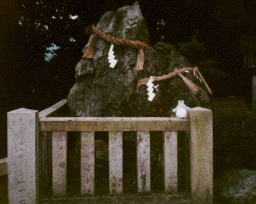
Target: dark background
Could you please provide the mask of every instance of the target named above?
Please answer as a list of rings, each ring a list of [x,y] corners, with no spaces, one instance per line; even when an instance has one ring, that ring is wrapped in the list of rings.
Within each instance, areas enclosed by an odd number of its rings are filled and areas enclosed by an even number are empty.
[[[41,110],[67,97],[70,89],[75,82],[75,66],[82,56],[82,50],[87,42],[88,38],[84,31],[86,26],[98,22],[100,18],[106,11],[115,10],[125,5],[131,5],[136,1],[94,0],[57,0],[53,1],[39,0],[0,0],[0,7],[0,85],[0,112],[1,116],[0,133],[0,158],[6,157],[6,113],[11,110],[23,107],[31,109]],[[232,1],[224,0],[204,0],[174,0],[170,1],[152,0],[139,0],[140,5],[143,15],[147,22],[151,38],[151,46],[159,41],[168,42],[177,46],[193,65],[198,65],[202,73],[213,91],[213,97],[223,97],[234,96],[245,97],[249,104],[251,99],[251,77],[255,69],[243,69],[243,54],[241,46],[241,41],[244,36],[256,36],[256,1],[236,0]],[[45,61],[45,54],[52,43],[60,47],[50,61]],[[78,19],[72,20],[70,16],[78,15]]]

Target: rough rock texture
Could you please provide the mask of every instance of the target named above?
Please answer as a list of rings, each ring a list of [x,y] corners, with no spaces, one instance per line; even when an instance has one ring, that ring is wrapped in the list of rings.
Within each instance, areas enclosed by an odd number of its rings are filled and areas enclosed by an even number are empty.
[[[76,65],[76,74],[77,82],[71,90],[68,99],[68,103],[72,114],[78,116],[122,116],[123,114],[121,108],[124,101],[129,101],[129,98],[134,91],[136,74],[133,69],[136,63],[137,50],[133,48],[120,46],[114,46],[115,58],[118,62],[114,69],[109,67],[108,58],[108,52],[111,44],[102,39],[99,39],[94,47],[96,47],[93,60],[83,59]],[[119,9],[115,12],[108,12],[103,15],[96,27],[102,31],[118,38],[123,38],[131,40],[139,40],[148,44],[150,43],[146,24],[137,2],[132,6],[126,6]],[[92,35],[84,49],[84,53],[92,39],[93,35]]]
[[[109,68],[108,55],[111,43],[99,38],[96,43],[94,53],[94,59],[88,59],[82,58],[76,67],[76,82],[70,91],[68,98],[68,104],[71,112],[71,116],[94,117],[133,117],[164,116],[173,116],[172,109],[176,107],[179,100],[184,100],[186,105],[190,107],[209,107],[209,97],[203,86],[193,75],[193,73],[185,73],[183,74],[200,87],[201,92],[197,95],[193,95],[179,76],[164,81],[153,83],[159,84],[158,91],[153,91],[156,95],[152,102],[148,100],[147,89],[146,85],[141,86],[138,94],[136,88],[137,84],[140,79],[167,74],[175,69],[190,66],[188,62],[172,45],[164,43],[159,43],[145,50],[144,70],[140,71],[135,71],[138,49],[115,45],[114,48],[115,57],[118,61],[114,68]],[[111,11],[104,14],[96,26],[100,30],[117,38],[124,38],[130,40],[137,40],[150,45],[150,39],[147,26],[137,2],[134,5],[122,7],[115,12]],[[136,189],[136,135],[130,136],[134,133],[130,132],[124,136],[124,192],[132,192]],[[156,190],[163,190],[162,146],[163,135],[156,133],[150,133],[155,140],[151,143],[151,162],[154,169],[152,169],[152,188],[156,188]],[[100,192],[108,188],[107,178],[108,172],[108,161],[104,162],[97,168],[98,163],[96,158],[96,175],[102,179],[96,181],[96,191]],[[70,160],[72,164],[73,172],[79,172],[79,162],[72,162],[78,161],[79,155],[70,154]],[[85,52],[91,41],[94,35],[93,33],[83,51]],[[107,148],[107,143],[106,136],[102,136],[99,140],[104,140]],[[78,140],[72,149],[76,149],[80,145]],[[179,155],[181,151],[179,148]]]
[[[256,170],[238,169],[240,170],[234,170],[227,173],[220,179],[215,182],[215,194],[218,199],[224,203],[225,202],[235,204],[255,204],[256,202]]]
[[[68,98],[68,104],[73,116],[97,117],[126,116],[170,116],[174,107],[178,104],[178,100],[185,100],[185,104],[191,107],[199,106],[204,107],[209,107],[209,97],[205,90],[201,87],[201,92],[196,96],[190,92],[180,77],[176,76],[168,80],[154,83],[159,85],[156,95],[152,102],[147,100],[147,93],[145,85],[141,86],[139,94],[136,90],[137,81],[142,78],[167,74],[175,68],[180,68],[190,66],[186,59],[178,53],[172,45],[163,43],[158,43],[154,46],[148,48],[145,52],[144,71],[134,71],[136,65],[138,49],[115,45],[114,48],[115,57],[118,61],[115,68],[109,68],[108,53],[111,43],[99,38],[95,46],[94,59],[88,59],[82,58],[76,67],[76,83],[70,91]],[[103,15],[96,27],[105,32],[117,38],[123,38],[131,40],[138,40],[149,45],[150,41],[147,26],[137,2],[134,5],[122,7],[115,12],[108,12]],[[194,78],[192,72],[184,75],[203,88],[203,86],[195,77]],[[93,33],[83,51],[85,51],[90,43],[94,34]]]

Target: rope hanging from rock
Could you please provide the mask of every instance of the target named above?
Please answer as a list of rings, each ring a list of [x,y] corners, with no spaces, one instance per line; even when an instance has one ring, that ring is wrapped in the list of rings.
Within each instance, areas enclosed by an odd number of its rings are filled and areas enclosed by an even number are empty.
[[[91,42],[83,56],[83,57],[88,59],[93,58],[94,58],[94,51],[95,43],[96,43],[99,36],[107,41],[117,45],[129,46],[130,47],[135,48],[139,50],[138,53],[137,61],[135,69],[136,71],[139,70],[143,70],[144,60],[144,49],[146,49],[149,47],[146,43],[138,41],[134,41],[125,39],[119,39],[112,36],[103,32],[99,29],[91,25],[86,28],[86,34],[95,33]]]
[[[178,70],[176,67],[174,72],[171,72],[167,75],[160,76],[156,77],[153,78],[153,82],[155,81],[159,81],[168,79],[173,77],[177,75],[180,76],[189,89],[193,94],[197,94],[199,90],[199,87],[197,86],[192,82],[180,73],[187,71],[192,71],[197,73],[200,78],[211,95],[212,95],[212,92],[210,88],[205,80],[197,67],[194,68],[188,67],[184,68]],[[140,80],[139,80],[137,84],[137,92],[139,92],[139,89],[141,85],[143,85],[147,84],[150,79],[151,78],[145,78]]]

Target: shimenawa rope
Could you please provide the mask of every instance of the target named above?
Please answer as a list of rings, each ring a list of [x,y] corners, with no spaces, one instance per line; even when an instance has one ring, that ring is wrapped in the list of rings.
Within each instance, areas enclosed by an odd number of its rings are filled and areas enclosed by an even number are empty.
[[[99,29],[91,25],[86,28],[86,33],[95,33],[91,42],[83,56],[85,58],[93,58],[95,44],[97,41],[98,37],[100,37],[107,41],[117,45],[127,46],[138,49],[139,50],[138,52],[137,63],[135,69],[136,70],[143,70],[144,60],[144,52],[143,50],[148,48],[149,47],[146,43],[138,41],[134,41],[125,39],[119,39],[112,36],[103,32]]]
[[[205,80],[197,67],[194,68],[188,67],[185,68],[179,69],[178,71],[177,67],[174,72],[170,72],[169,74],[161,76],[155,77],[153,78],[153,82],[155,81],[159,81],[168,79],[173,77],[177,75],[181,77],[186,85],[193,94],[197,94],[199,90],[199,87],[197,86],[192,82],[180,73],[187,71],[195,71],[198,75],[211,95],[212,95],[212,92],[210,88]],[[139,92],[139,89],[141,85],[145,85],[151,79],[149,78],[146,78],[139,80],[137,84],[137,92]]]
[[[83,56],[85,58],[93,58],[95,44],[97,41],[99,36],[107,41],[117,45],[128,46],[134,48],[139,49],[138,53],[137,62],[135,69],[136,70],[143,70],[144,60],[144,52],[143,50],[148,48],[149,47],[146,43],[138,41],[134,41],[125,39],[119,39],[112,36],[103,32],[99,29],[91,25],[86,28],[86,33],[95,33],[91,42]],[[189,89],[193,94],[197,94],[199,90],[199,87],[197,86],[192,82],[180,73],[187,71],[195,71],[199,76],[203,82],[210,94],[212,94],[212,92],[207,83],[205,80],[197,67],[194,68],[188,67],[179,70],[175,68],[175,71],[163,76],[156,77],[155,76],[153,81],[158,81],[168,79],[176,75],[180,76]],[[137,88],[137,92],[139,92],[139,87],[142,85],[147,84],[150,78],[146,78],[138,81]]]

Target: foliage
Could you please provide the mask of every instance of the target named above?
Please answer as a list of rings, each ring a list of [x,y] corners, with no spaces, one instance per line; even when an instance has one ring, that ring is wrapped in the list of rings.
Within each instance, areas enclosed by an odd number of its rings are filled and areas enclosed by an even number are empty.
[[[51,46],[52,42],[63,50],[71,49],[71,47],[80,45],[79,49],[83,43],[81,41],[85,39],[86,36],[84,32],[84,28],[88,22],[84,22],[81,16],[82,12],[80,9],[82,7],[78,1],[68,1],[68,0],[60,2],[58,1],[53,1],[39,0],[37,1],[19,1],[18,5],[21,13],[20,18],[18,22],[19,26],[19,32],[22,32],[24,37],[24,45],[28,49],[38,50],[36,51],[42,50],[40,53],[40,57],[32,55],[36,60],[44,58],[44,53],[47,52],[47,48]],[[58,54],[62,54],[61,50]]]
[[[229,112],[224,112],[219,115],[215,115],[213,119],[214,131],[214,165],[216,177],[220,175],[224,170],[231,169],[239,169],[241,168],[256,169],[256,132],[255,125],[256,127],[256,116],[249,112],[245,113],[235,112],[227,113]]]
[[[178,48],[181,53],[187,58],[192,65],[193,66],[198,66],[203,72],[204,73],[210,77],[215,79],[219,78],[228,77],[228,75],[226,72],[219,69],[218,62],[209,57],[209,50],[207,50],[206,43],[199,40],[198,34],[198,30],[197,32],[192,38],[190,41],[178,44]]]
[[[209,64],[213,64],[213,61],[210,59],[204,59],[204,57],[206,50],[205,43],[201,42],[198,41],[198,31],[192,38],[189,42],[186,42],[178,44],[180,52],[184,54],[188,59],[194,63],[199,65],[198,62],[199,62],[201,66],[202,63],[206,65]],[[203,59],[205,60],[202,62],[199,61],[203,60]]]
[[[8,2],[15,2],[15,4],[7,4],[0,13],[4,18],[3,22],[6,27],[1,30],[6,32],[5,37],[1,39],[4,44],[2,48],[3,54],[2,59],[7,62],[2,68],[3,75],[8,72],[5,80],[12,81],[9,83],[3,83],[4,88],[9,95],[10,90],[18,89],[22,83],[22,89],[16,98],[27,98],[22,95],[30,95],[38,91],[41,86],[47,84],[43,89],[53,90],[59,85],[47,83],[54,81],[55,77],[58,77],[65,81],[69,88],[74,84],[74,69],[75,65],[81,57],[81,50],[89,38],[84,31],[85,27],[93,23],[96,24],[105,12],[118,9],[122,6],[134,4],[134,0],[117,1],[111,0],[105,0],[100,2],[96,0],[80,1],[82,0],[58,0],[54,1],[42,0],[7,0],[0,2],[1,6]],[[226,71],[232,72],[234,67],[240,67],[233,64],[238,62],[238,53],[235,58],[231,52],[239,53],[239,36],[245,32],[255,34],[255,3],[251,1],[246,2],[241,0],[237,0],[234,4],[227,1],[201,1],[197,0],[173,1],[138,0],[143,14],[147,22],[150,34],[152,45],[161,40],[168,43],[179,44],[182,51],[187,53],[189,60],[196,64],[209,70],[211,76],[221,73],[217,68],[221,67]],[[45,55],[53,43],[60,48],[55,51],[55,55],[49,62],[45,61]],[[63,88],[61,91],[69,91]],[[77,19],[72,19],[75,15]],[[207,74],[203,75],[207,78]]]

